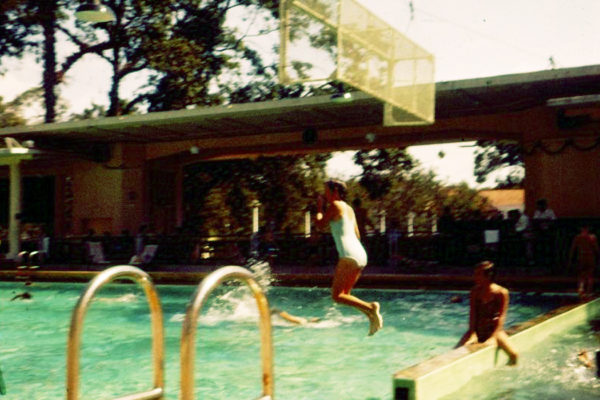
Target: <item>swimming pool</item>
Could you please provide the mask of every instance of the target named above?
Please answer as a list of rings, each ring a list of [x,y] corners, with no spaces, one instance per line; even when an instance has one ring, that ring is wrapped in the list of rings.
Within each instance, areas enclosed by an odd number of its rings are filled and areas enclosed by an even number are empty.
[[[472,379],[470,383],[461,388],[460,393],[454,393],[442,398],[446,400],[465,399],[498,400],[502,399],[521,400],[545,399],[550,400],[597,400],[600,395],[600,379],[596,377],[594,368],[587,369],[577,358],[578,350],[585,349],[594,352],[600,349],[600,337],[594,332],[588,324],[583,324],[560,334],[554,334],[549,337],[541,344],[534,347],[523,355],[521,365],[514,367],[503,366],[487,372]]]
[[[355,290],[363,299],[380,301],[385,319],[385,328],[373,337],[367,337],[368,324],[363,316],[346,307],[333,305],[327,289],[272,287],[267,293],[270,305],[304,317],[321,317],[322,321],[305,326],[296,326],[274,317],[273,341],[275,352],[275,397],[282,399],[390,399],[392,395],[391,375],[394,371],[451,349],[466,328],[468,316],[468,300],[464,292],[395,291],[389,290]],[[23,284],[0,282],[2,321],[0,335],[2,367],[8,390],[6,399],[56,399],[65,397],[66,342],[72,310],[85,286],[81,284],[37,283],[27,289],[34,297],[30,300],[9,300],[24,289]],[[102,288],[86,316],[81,353],[81,374],[80,393],[84,399],[108,398],[148,389],[152,380],[150,322],[147,304],[141,289],[135,285],[110,285]],[[203,399],[254,398],[261,392],[260,344],[255,303],[246,287],[222,287],[211,296],[201,316],[197,336],[195,387],[198,397]],[[179,343],[186,305],[196,287],[190,286],[158,286],[165,320],[165,363],[166,399],[177,399],[179,391]],[[564,295],[532,296],[513,294],[506,325],[526,320],[558,306],[564,299]],[[463,303],[454,303],[449,300],[458,294],[464,298]]]

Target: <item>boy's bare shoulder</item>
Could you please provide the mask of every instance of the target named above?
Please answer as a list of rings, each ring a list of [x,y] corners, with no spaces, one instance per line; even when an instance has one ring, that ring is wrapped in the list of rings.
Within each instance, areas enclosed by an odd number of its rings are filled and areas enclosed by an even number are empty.
[[[508,295],[509,291],[504,287],[500,285],[494,283],[493,285],[492,283],[492,291],[503,295]]]

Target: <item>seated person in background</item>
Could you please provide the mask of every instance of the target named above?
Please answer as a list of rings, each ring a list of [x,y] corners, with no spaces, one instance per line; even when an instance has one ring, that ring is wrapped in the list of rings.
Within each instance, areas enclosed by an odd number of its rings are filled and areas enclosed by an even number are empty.
[[[534,213],[533,218],[534,223],[537,228],[543,231],[547,231],[552,226],[552,222],[557,218],[553,210],[549,208],[547,200],[542,198],[536,201],[536,209]]]
[[[496,343],[499,347],[505,351],[509,357],[509,364],[514,365],[517,363],[518,355],[516,351],[510,344],[508,340],[508,336],[504,330],[504,324],[509,303],[509,294],[507,289],[494,283],[494,264],[489,261],[484,261],[476,265],[474,274],[475,284],[470,294],[470,310],[469,329],[460,340],[456,347],[477,343],[490,344]]]

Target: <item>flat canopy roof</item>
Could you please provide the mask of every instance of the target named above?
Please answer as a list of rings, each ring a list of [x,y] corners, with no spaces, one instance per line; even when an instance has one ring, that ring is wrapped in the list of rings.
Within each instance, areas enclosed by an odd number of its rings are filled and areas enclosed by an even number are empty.
[[[332,102],[329,96],[321,96],[218,106],[76,121],[5,128],[0,130],[0,137],[13,137],[19,141],[34,140],[37,148],[74,148],[96,144],[125,143],[137,143],[141,144],[206,139],[233,139],[251,135],[300,132],[310,126],[319,130],[371,126],[381,126],[383,118],[383,105],[377,98],[358,92],[353,94],[353,101],[341,104]],[[558,98],[600,94],[600,65],[578,67],[436,83],[436,124],[444,120],[463,117],[513,112],[547,104],[548,100]],[[394,127],[389,129],[412,131],[428,127]],[[339,141],[340,150],[346,145]]]

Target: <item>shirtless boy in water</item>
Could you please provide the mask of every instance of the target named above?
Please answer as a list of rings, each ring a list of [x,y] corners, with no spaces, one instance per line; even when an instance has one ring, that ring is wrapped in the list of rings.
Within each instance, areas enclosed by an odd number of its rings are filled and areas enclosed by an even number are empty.
[[[456,347],[477,343],[488,344],[496,344],[508,354],[510,365],[516,365],[518,358],[518,354],[508,341],[508,336],[504,330],[504,324],[509,303],[509,295],[507,289],[493,282],[494,276],[494,264],[489,261],[484,261],[476,265],[475,270],[475,285],[471,291],[470,298],[470,310],[469,329],[460,340]]]

